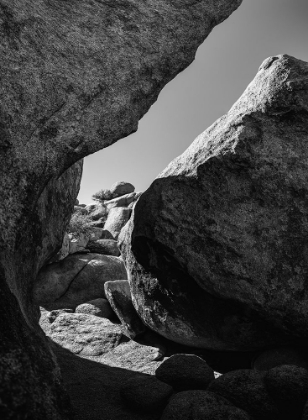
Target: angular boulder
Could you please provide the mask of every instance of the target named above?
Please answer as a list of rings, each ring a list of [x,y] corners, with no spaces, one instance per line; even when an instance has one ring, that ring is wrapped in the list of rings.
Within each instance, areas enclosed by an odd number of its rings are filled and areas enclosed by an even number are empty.
[[[74,308],[81,304],[97,298],[105,297],[104,286],[106,281],[121,279],[125,280],[127,276],[126,270],[122,260],[117,257],[90,253],[85,255],[81,254],[74,254],[57,263],[50,264],[41,270],[37,278],[33,291],[35,302],[41,306],[48,310],[52,310],[64,308]]]
[[[71,207],[69,199],[63,200],[64,195],[70,195],[72,189],[63,187],[59,196],[56,185],[67,169],[81,158],[105,147],[135,131],[139,120],[156,100],[159,93],[166,84],[193,61],[197,49],[215,26],[223,21],[241,4],[241,0],[220,0],[214,4],[204,0],[198,2],[186,0],[180,8],[178,2],[161,3],[125,2],[110,6],[110,2],[69,1],[25,0],[14,1],[2,0],[0,5],[1,49],[0,77],[1,81],[0,91],[2,100],[0,104],[0,244],[1,320],[1,345],[0,400],[6,411],[5,416],[38,419],[65,419],[61,399],[64,395],[59,382],[59,372],[53,363],[45,339],[38,326],[39,308],[33,306],[32,287],[38,271],[60,248],[68,214],[66,210]],[[24,395],[27,409],[22,408],[22,399],[8,399],[8,395]],[[17,354],[23,355],[24,363],[19,360]],[[42,207],[47,210],[43,216]]]
[[[275,344],[308,338],[308,291],[305,286],[308,269],[307,247],[308,225],[308,64],[286,55],[265,59],[255,78],[232,109],[197,138],[187,150],[167,167],[140,198],[134,208],[133,216],[125,231],[120,249],[130,273],[130,285],[135,306],[141,318],[151,329],[172,340],[183,344],[217,350],[253,350]]]

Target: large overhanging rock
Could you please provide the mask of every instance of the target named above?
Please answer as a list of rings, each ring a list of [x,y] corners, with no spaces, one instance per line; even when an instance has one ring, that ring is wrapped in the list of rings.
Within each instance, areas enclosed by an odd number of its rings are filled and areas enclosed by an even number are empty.
[[[257,75],[242,96],[229,112],[198,137],[187,150],[164,170],[137,202],[131,221],[122,236],[122,250],[130,273],[130,284],[135,306],[140,316],[149,327],[172,340],[185,344],[219,350],[250,350],[285,342],[292,339],[308,340],[308,291],[307,287],[308,261],[308,64],[289,56],[284,55],[267,59],[261,66]]]
[[[12,253],[4,252],[6,244],[1,241],[0,289],[0,419],[20,418],[47,419],[51,418],[57,420],[69,418],[69,406],[67,398],[62,388],[60,371],[55,362],[43,332],[29,321],[39,319],[39,311],[32,301],[31,291],[35,275],[45,262],[60,248],[65,229],[70,218],[79,189],[82,171],[82,161],[75,164],[61,176],[52,178],[45,188],[36,204],[29,205],[28,210],[25,214],[25,220],[21,220],[19,225],[11,226],[12,221],[9,216],[13,217],[20,208],[12,207],[5,209],[7,213],[2,213],[0,219],[3,238],[7,235],[7,241],[16,235],[16,244]],[[8,225],[1,224],[5,215]],[[20,202],[20,207],[26,204]]]
[[[133,0],[66,1],[60,0],[0,0],[0,99],[0,278],[1,284],[0,307],[3,314],[0,330],[1,340],[0,400],[6,417],[16,416],[37,419],[61,418],[61,405],[50,383],[59,381],[52,370],[46,368],[37,352],[50,361],[50,357],[46,352],[46,344],[37,329],[38,312],[32,303],[32,285],[38,271],[59,246],[58,237],[51,238],[49,229],[43,228],[51,223],[49,213],[57,196],[53,193],[58,177],[69,167],[83,157],[107,146],[135,131],[139,120],[155,101],[162,87],[193,61],[196,50],[213,28],[229,16],[240,4],[242,0],[159,0],[155,1]],[[58,232],[63,234],[66,209],[70,208],[70,200],[65,204],[61,198],[57,204],[59,212]],[[16,385],[27,402],[26,410],[22,400],[8,398],[11,392],[15,395]],[[10,349],[12,344],[29,361],[22,364]],[[44,401],[46,392],[50,397],[50,405]],[[49,212],[41,213],[40,206],[46,206]],[[16,374],[24,379],[16,382]],[[11,312],[15,321],[10,324]],[[37,376],[35,385],[30,381]],[[46,185],[52,189],[46,192]]]

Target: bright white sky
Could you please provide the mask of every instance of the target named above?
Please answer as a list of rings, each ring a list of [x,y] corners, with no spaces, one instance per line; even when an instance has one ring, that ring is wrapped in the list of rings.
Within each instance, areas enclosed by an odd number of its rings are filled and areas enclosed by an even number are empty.
[[[79,197],[81,203],[92,202],[91,195],[102,188],[109,188],[115,181],[127,181],[135,185],[137,191],[144,191],[171,160],[183,152],[195,138],[217,119],[228,111],[254,77],[263,60],[269,56],[285,53],[308,62],[308,0],[243,0],[242,5],[224,22],[215,28],[198,51],[196,59],[191,66],[179,75],[163,89],[158,100],[140,122],[138,131],[132,135],[119,141],[112,146],[85,158],[84,170]]]

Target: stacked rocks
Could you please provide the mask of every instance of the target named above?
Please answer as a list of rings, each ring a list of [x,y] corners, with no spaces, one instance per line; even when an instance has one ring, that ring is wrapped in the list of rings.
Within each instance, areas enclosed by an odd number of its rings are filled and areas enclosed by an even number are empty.
[[[305,368],[294,365],[279,365],[267,370],[244,369],[232,371],[214,378],[214,372],[203,359],[195,355],[183,354],[176,354],[163,362],[156,370],[155,377],[143,378],[134,382],[129,381],[122,386],[121,394],[124,403],[136,411],[143,412],[151,409],[161,413],[161,420],[184,420],[188,419],[197,420],[223,420],[227,419],[248,420],[283,420],[297,420],[305,419],[308,393],[308,372]]]

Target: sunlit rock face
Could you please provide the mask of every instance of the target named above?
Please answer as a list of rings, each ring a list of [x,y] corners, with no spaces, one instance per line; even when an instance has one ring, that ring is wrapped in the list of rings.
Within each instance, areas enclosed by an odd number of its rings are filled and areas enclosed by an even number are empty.
[[[57,369],[53,363],[45,340],[37,328],[38,313],[32,304],[32,285],[38,271],[60,246],[62,235],[77,194],[74,180],[57,194],[57,179],[73,164],[85,156],[109,145],[135,131],[139,120],[155,101],[162,87],[193,61],[196,50],[214,27],[228,17],[240,4],[242,0],[197,1],[159,1],[24,0],[0,0],[0,98],[0,275],[1,285],[0,304],[2,319],[0,330],[0,383],[0,411],[4,418],[58,419],[66,417],[59,383]],[[51,215],[55,201],[57,215]],[[21,396],[11,400],[12,394]],[[56,232],[50,230],[50,226],[56,227]]]
[[[308,222],[308,64],[289,56],[284,55],[267,59],[260,68],[255,78],[229,112],[198,137],[184,153],[173,161],[159,176],[137,202],[129,225],[123,234],[121,250],[130,272],[130,283],[134,304],[140,316],[149,327],[172,340],[185,344],[219,350],[251,350],[289,341],[308,338],[308,293],[306,284],[308,269],[307,246]]]

